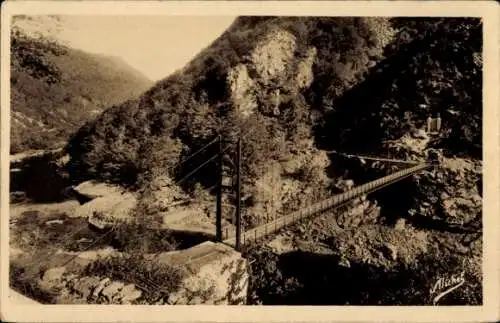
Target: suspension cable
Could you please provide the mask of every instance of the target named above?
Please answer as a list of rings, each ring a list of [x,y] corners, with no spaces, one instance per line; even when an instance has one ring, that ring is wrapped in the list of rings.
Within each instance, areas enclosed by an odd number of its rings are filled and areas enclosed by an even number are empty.
[[[175,182],[174,185],[178,185],[185,181],[186,180],[195,173],[207,164],[211,162],[221,154],[223,154],[232,147],[228,144],[221,152],[216,154],[209,159],[204,162],[199,166],[195,169],[186,175],[178,181]],[[245,138],[257,128],[253,127],[243,135],[241,136],[240,134],[242,140]],[[216,139],[212,140],[207,146],[211,144],[212,144],[219,139],[219,135]]]
[[[343,156],[349,158],[356,158],[369,160],[382,161],[397,163],[410,164],[419,164],[419,162],[413,161],[400,160],[398,159],[385,158],[370,156],[362,155],[350,154],[338,152],[334,150],[330,150],[332,151],[326,151],[327,154],[335,154]]]
[[[216,136],[215,138],[208,143],[203,146],[193,153],[178,163],[178,167],[179,166],[185,163],[192,158],[197,155],[205,149],[211,145],[218,141],[219,137],[220,136]]]

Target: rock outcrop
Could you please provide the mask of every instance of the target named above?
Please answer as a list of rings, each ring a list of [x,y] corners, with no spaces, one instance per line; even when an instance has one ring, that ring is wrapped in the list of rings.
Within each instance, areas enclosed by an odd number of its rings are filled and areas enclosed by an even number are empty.
[[[129,220],[131,215],[137,204],[137,194],[129,192],[118,186],[90,181],[81,184],[72,189],[79,195],[84,196],[90,200],[74,210],[72,216],[77,217],[83,217],[88,219],[91,224],[100,229],[112,226],[115,221],[124,221]]]
[[[42,278],[37,285],[44,291],[57,291],[57,303],[64,304],[131,304],[137,300],[142,296],[142,292],[135,285],[96,276],[80,276],[73,274],[64,267],[50,268],[44,273]]]
[[[73,188],[75,192],[88,198],[93,199],[113,194],[118,194],[123,192],[123,189],[115,185],[100,182],[92,181],[86,181],[79,184]]]
[[[276,28],[265,36],[255,47],[249,56],[249,62],[241,63],[232,68],[228,73],[228,80],[232,102],[240,113],[247,117],[253,113],[257,112],[259,95],[270,96],[273,103],[271,114],[280,115],[279,106],[282,102],[280,95],[281,91],[286,95],[291,92],[306,88],[310,85],[313,80],[312,68],[317,50],[313,47],[309,48],[303,58],[296,62],[297,44],[296,38],[292,33]]]
[[[137,289],[135,285],[117,281],[113,281],[108,278],[91,277],[74,278],[67,284],[68,294],[74,297],[83,299],[90,303],[99,304],[114,304],[118,305],[123,304],[131,304],[142,296],[141,290]]]
[[[482,180],[482,162],[459,158],[447,158],[441,157],[441,162],[439,167],[418,176],[418,189],[415,198],[416,206],[408,211],[413,215],[417,214],[428,217],[440,218],[452,224],[456,224],[463,225],[480,217],[482,208],[481,186]]]
[[[245,304],[247,295],[248,281],[247,262],[240,254],[230,247],[219,243],[206,242],[186,250],[165,253],[157,257],[161,263],[175,266],[185,271],[186,275],[182,282],[180,287],[177,292],[171,293],[164,302],[168,304],[186,305],[187,304],[215,304],[230,305]]]

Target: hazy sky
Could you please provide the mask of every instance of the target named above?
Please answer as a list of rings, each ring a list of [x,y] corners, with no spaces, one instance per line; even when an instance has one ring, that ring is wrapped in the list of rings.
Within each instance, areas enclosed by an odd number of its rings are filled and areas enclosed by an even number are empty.
[[[167,76],[184,65],[195,55],[214,40],[234,21],[235,17],[195,16],[62,16],[59,28],[59,38],[68,42],[71,46],[91,52],[120,56],[132,66],[154,81]]]

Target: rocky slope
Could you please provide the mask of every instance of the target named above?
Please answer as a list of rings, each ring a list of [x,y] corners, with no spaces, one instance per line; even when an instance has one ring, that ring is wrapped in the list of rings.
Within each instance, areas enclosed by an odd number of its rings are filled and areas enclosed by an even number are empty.
[[[445,305],[470,304],[481,304],[482,260],[482,235],[481,160],[445,157],[437,151],[439,158],[439,167],[418,174],[372,195],[331,211],[307,222],[289,228],[268,241],[264,246],[250,246],[247,255],[253,264],[250,287],[251,292],[249,301],[254,304],[333,304],[344,305],[383,304],[387,305],[432,304],[438,293],[433,290],[438,280],[444,277],[463,277],[465,285],[438,302]],[[429,150],[429,138],[425,133],[415,136],[405,135],[399,139],[386,143],[386,149],[397,155],[407,156],[407,160],[423,161]],[[348,168],[350,173],[359,183],[375,174],[380,176],[391,170],[377,162],[368,163],[359,158],[351,158],[341,162],[339,157],[336,161]],[[304,261],[317,267],[300,269]],[[332,289],[343,292],[331,293]]]
[[[20,18],[13,21],[11,48],[11,154],[32,149],[44,149],[63,146],[69,135],[80,127],[86,121],[93,118],[111,105],[121,103],[132,97],[139,95],[151,85],[150,81],[119,58],[87,53],[80,50],[73,49],[50,37],[47,30],[36,33]]]

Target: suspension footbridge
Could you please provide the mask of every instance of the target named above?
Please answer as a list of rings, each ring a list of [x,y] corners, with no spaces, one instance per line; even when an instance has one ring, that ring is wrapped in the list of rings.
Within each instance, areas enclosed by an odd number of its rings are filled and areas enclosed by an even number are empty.
[[[427,161],[419,162],[372,156],[364,156],[333,151],[327,152],[350,158],[357,158],[362,161],[370,160],[384,163],[403,164],[409,165],[403,169],[364,184],[354,187],[348,190],[312,204],[299,210],[278,217],[268,222],[242,231],[241,214],[241,166],[242,162],[241,151],[242,136],[236,143],[236,157],[229,167],[234,169],[236,174],[231,174],[228,179],[224,165],[225,157],[224,153],[229,149],[229,145],[223,148],[223,141],[220,135],[218,139],[213,140],[192,155],[198,154],[202,150],[213,144],[219,143],[219,152],[182,178],[181,182],[195,173],[211,161],[218,160],[220,176],[219,182],[211,188],[218,188],[216,211],[216,240],[231,246],[237,250],[241,249],[242,244],[254,242],[267,236],[274,234],[284,228],[333,208],[337,207],[361,196],[375,192],[420,172],[436,166],[436,157],[431,150]],[[222,199],[223,189],[228,189],[235,193],[235,232],[223,234],[222,229]],[[232,184],[228,186],[223,184],[225,176]]]
[[[417,173],[433,167],[433,163],[424,163],[401,170],[362,185],[357,186],[339,194],[335,195],[294,212],[277,218],[264,224],[245,231],[241,234],[241,239],[244,243],[255,242],[260,239],[277,232],[283,228],[294,224],[306,218],[310,218],[327,210],[343,204],[360,196],[372,193],[392,184],[396,183]],[[239,248],[239,244],[237,234],[232,234],[222,242]]]

